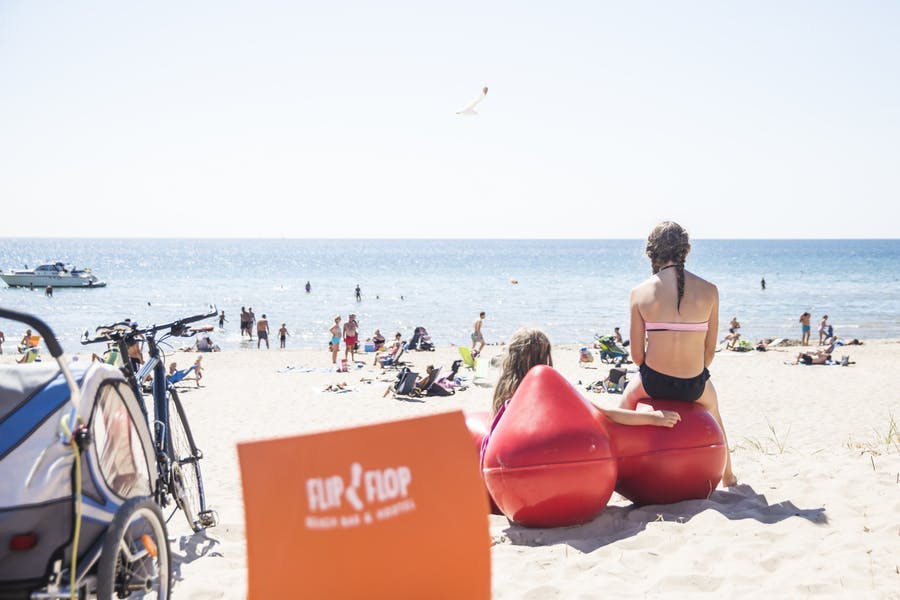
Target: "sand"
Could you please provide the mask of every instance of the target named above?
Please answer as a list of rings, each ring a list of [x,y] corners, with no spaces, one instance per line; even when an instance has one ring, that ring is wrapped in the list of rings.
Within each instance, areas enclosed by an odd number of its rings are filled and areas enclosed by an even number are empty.
[[[494,598],[699,597],[805,597],[900,598],[900,396],[893,381],[900,360],[900,341],[885,340],[837,349],[857,363],[846,367],[784,365],[798,353],[794,347],[758,352],[719,352],[710,370],[717,387],[739,486],[717,490],[707,499],[662,506],[636,507],[616,494],[599,518],[583,526],[555,529],[525,529],[496,514],[489,517],[492,542],[492,585]],[[246,350],[204,354],[205,375],[199,390],[184,386],[184,398],[198,444],[204,452],[203,472],[209,501],[219,512],[220,526],[192,536],[179,515],[170,524],[176,561],[174,599],[244,598],[247,580],[242,497],[236,442],[332,429],[454,410],[488,410],[492,388],[473,386],[452,396],[413,402],[381,397],[393,376],[371,366],[371,355],[360,355],[368,364],[349,373],[326,372],[331,360],[327,351]],[[554,347],[555,366],[579,389],[607,374],[608,365],[579,366],[577,346]],[[459,352],[450,347],[406,355],[419,372],[429,363],[448,368]],[[345,382],[352,391],[344,393],[321,392],[327,385]],[[193,362],[195,354],[177,352],[174,357],[182,368]],[[595,399],[615,403],[619,396],[583,392]],[[485,355],[501,353],[501,346],[487,346]]]

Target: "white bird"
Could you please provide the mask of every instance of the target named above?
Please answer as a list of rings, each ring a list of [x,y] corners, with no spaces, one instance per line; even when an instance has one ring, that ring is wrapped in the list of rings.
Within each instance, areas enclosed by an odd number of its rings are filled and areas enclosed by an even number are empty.
[[[484,86],[480,94],[462,110],[455,113],[459,115],[470,116],[474,116],[479,114],[475,109],[476,105],[477,105],[485,98],[488,91],[488,87]]]

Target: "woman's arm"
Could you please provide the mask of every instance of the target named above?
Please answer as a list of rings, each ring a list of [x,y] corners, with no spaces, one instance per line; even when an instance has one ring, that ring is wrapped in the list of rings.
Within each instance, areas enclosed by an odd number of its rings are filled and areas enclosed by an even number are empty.
[[[712,288],[713,300],[708,323],[708,329],[705,341],[704,356],[704,361],[705,367],[709,367],[715,355],[715,351],[717,344],[719,309],[719,300],[717,287],[713,285]]]
[[[635,365],[639,365],[643,364],[645,356],[645,340],[646,336],[645,327],[645,323],[638,306],[636,298],[635,290],[632,290],[630,298],[630,322],[631,358]]]

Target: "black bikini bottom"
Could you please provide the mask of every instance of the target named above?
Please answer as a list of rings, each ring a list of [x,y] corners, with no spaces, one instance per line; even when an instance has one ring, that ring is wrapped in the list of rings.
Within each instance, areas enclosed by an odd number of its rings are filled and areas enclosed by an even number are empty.
[[[668,399],[689,402],[693,402],[701,397],[705,389],[706,382],[710,377],[709,371],[705,368],[699,375],[691,378],[680,378],[657,372],[644,363],[640,367],[641,381],[644,389],[651,398],[658,399]]]

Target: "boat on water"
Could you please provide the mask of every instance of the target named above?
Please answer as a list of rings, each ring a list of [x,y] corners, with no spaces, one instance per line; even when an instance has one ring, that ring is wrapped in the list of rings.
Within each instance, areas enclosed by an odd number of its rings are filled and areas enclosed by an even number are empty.
[[[9,287],[25,287],[44,288],[48,286],[56,287],[103,287],[107,284],[100,280],[88,269],[78,269],[71,265],[61,262],[43,264],[33,269],[10,269],[0,273],[0,277]]]

